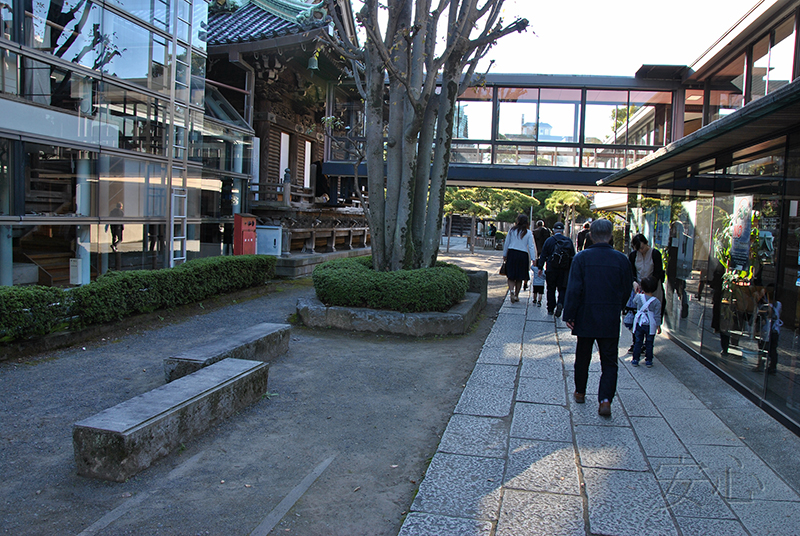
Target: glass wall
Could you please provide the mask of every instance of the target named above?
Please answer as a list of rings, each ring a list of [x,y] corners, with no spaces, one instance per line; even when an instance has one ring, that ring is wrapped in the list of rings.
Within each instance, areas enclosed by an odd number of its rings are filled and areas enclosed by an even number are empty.
[[[795,140],[797,149],[787,152],[787,144],[792,147],[791,138],[782,137],[732,154],[728,165],[717,166],[714,159],[693,166],[694,176],[680,178],[671,175],[643,186],[629,196],[631,235],[641,232],[662,253],[665,271],[664,324],[670,333],[753,394],[766,400],[779,411],[800,423],[800,341],[800,316],[797,309],[800,295],[800,262],[798,258],[798,237],[800,233],[800,140]],[[708,186],[699,191],[687,188],[687,184],[703,184]]]
[[[481,140],[489,140],[493,139],[492,132],[493,88],[480,87],[478,88],[469,88],[459,99],[456,105],[453,137],[457,138]]]
[[[672,118],[672,92],[647,90],[555,88],[482,87],[470,90],[457,101],[454,127],[453,162],[545,166],[584,167],[619,169],[648,155],[671,140]]]

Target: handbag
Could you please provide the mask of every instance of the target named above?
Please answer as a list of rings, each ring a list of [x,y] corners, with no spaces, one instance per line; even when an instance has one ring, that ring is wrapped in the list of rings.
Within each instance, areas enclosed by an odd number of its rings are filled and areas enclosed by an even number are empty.
[[[623,324],[624,324],[626,328],[632,331],[636,312],[637,312],[637,307],[635,303],[634,299],[637,293],[632,289],[631,294],[625,307],[623,310],[625,313],[623,320]]]
[[[506,261],[503,261],[499,271],[499,275],[506,275]]]

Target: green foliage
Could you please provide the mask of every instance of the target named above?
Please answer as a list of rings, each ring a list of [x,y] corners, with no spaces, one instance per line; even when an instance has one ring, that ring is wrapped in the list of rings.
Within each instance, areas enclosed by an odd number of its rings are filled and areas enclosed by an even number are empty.
[[[43,335],[53,330],[59,325],[63,323],[68,314],[68,297],[61,289],[37,286],[29,287],[0,287],[0,341],[4,342],[22,338],[29,338]]]
[[[143,270],[107,273],[88,285],[68,290],[45,287],[0,287],[0,340],[7,341],[42,336],[68,324],[74,329],[118,320],[129,316],[196,302],[224,293],[260,285],[275,277],[276,257],[250,255],[244,256],[203,258],[190,261],[174,269],[164,270]]]
[[[505,239],[506,235],[506,233],[504,232],[498,231],[495,233],[495,237],[496,241],[502,241]]]
[[[383,272],[373,270],[371,256],[330,261],[316,267],[312,276],[318,298],[328,306],[363,307],[404,312],[445,311],[463,298],[468,288],[469,280],[464,270],[455,265],[439,262],[432,268]]]
[[[511,210],[506,210],[501,212],[496,216],[496,220],[502,222],[515,223],[517,217],[519,213],[515,211]]]

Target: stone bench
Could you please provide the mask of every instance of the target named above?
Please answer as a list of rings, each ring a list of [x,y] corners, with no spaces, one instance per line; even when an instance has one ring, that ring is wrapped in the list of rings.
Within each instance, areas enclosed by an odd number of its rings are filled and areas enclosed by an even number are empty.
[[[131,399],[74,424],[73,431],[74,456],[78,475],[122,482],[141,471],[194,437],[204,432],[241,409],[259,400],[267,392],[268,365],[264,362],[233,359],[226,359],[201,370]]]
[[[226,358],[231,358],[260,361],[266,361],[287,352],[289,343],[291,325],[285,324],[261,323],[238,332],[232,331],[224,336],[225,338],[210,342],[165,359],[164,364],[165,379],[167,383],[192,373]]]

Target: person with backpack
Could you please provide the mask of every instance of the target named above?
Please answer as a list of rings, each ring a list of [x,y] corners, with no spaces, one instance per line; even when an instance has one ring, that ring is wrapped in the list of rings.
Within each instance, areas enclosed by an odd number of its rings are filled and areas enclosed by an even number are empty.
[[[561,316],[564,305],[564,300],[572,258],[575,256],[575,249],[571,240],[563,234],[565,228],[563,222],[557,222],[553,227],[554,234],[544,242],[537,264],[540,276],[544,269],[547,288],[547,311],[549,315]],[[556,299],[556,291],[558,291],[558,295]]]
[[[654,294],[659,286],[655,277],[649,276],[642,279],[640,283],[642,293],[637,293],[634,299],[634,303],[637,308],[633,323],[634,347],[631,364],[635,367],[639,366],[640,357],[644,345],[646,367],[650,368],[653,364],[653,348],[655,336],[659,332],[662,319],[661,303]]]

